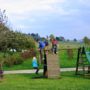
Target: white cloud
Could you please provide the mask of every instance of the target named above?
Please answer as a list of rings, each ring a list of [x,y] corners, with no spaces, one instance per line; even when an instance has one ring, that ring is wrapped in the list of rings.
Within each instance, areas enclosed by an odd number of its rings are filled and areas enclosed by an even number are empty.
[[[15,27],[22,29],[22,32],[24,29],[24,32],[30,32],[27,30],[32,30],[33,33],[36,29],[36,32],[39,32],[37,31],[38,29],[40,34],[40,30],[46,30],[53,33],[56,29],[55,27],[60,30],[67,30],[72,29],[73,32],[73,28],[78,28],[75,31],[81,28],[81,31],[85,29],[82,28],[86,27],[84,28],[88,29],[87,25],[89,26],[90,24],[89,19],[89,12],[88,14],[90,8],[87,7],[90,7],[90,0],[0,0],[0,9],[6,9],[6,13],[9,18],[9,20],[14,28],[14,30],[16,29]],[[82,22],[82,21],[85,23],[80,23],[79,20]],[[53,31],[50,31],[50,27],[51,29]],[[84,13],[85,15],[85,16],[83,15]],[[65,34],[65,33],[66,32],[62,33]],[[88,17],[86,17],[87,15]],[[79,21],[79,25],[78,23]],[[56,26],[55,25],[56,23]]]
[[[11,0],[0,0],[0,8],[2,9],[6,9],[6,12],[9,18],[9,21],[14,24],[14,26],[24,28],[29,27],[27,26],[19,24],[21,23],[25,23],[21,21],[25,21],[28,20],[28,22],[33,23],[37,21],[35,17],[38,16],[39,16],[39,18],[43,16],[44,17],[46,21],[47,20],[49,19],[47,18],[49,14],[52,15],[55,13],[55,14],[63,16],[66,15],[70,15],[75,12],[72,11],[74,10],[69,9],[71,10],[64,10],[66,9],[62,7],[65,7],[61,4],[67,3],[68,0],[13,0],[15,1]],[[59,6],[56,5],[59,4]],[[44,16],[42,15],[46,15]]]
[[[16,1],[10,0],[0,0],[0,8],[5,9],[10,13],[15,13],[22,14],[26,12],[40,11],[44,10],[47,11],[51,12],[55,10],[53,6],[53,4],[62,3],[66,2],[64,1],[66,0],[16,0],[18,1],[14,0]]]
[[[26,21],[27,20],[31,23],[33,23],[37,21],[36,19],[38,19],[35,17],[39,17],[39,18],[43,16],[44,19],[46,17],[47,20],[49,18],[47,18],[49,14],[52,15],[56,14],[57,15],[64,16],[66,15],[67,16],[80,14],[78,13],[78,9],[74,9],[70,8],[68,11],[66,8],[65,9],[63,5],[64,5],[68,4],[69,0],[13,0],[15,1],[11,0],[0,0],[0,8],[2,9],[6,9],[7,14],[9,18],[9,19],[11,22],[16,24],[17,22],[19,25],[20,21],[22,24],[22,21]],[[81,1],[85,1],[83,0],[78,0]],[[57,5],[58,4],[60,5]]]
[[[24,22],[24,20],[28,20],[29,18],[30,22],[35,22],[36,20],[34,16],[33,15],[34,12],[34,15],[39,16],[39,17],[45,15],[45,14],[47,15],[55,13],[61,15],[68,15],[70,14],[69,10],[68,12],[63,9],[62,6],[58,7],[57,8],[56,4],[61,4],[67,1],[65,0],[13,0],[15,1],[11,0],[0,0],[0,8],[2,9],[6,9],[7,17],[8,15],[9,19],[11,22],[16,24],[18,20],[19,22],[23,20]]]

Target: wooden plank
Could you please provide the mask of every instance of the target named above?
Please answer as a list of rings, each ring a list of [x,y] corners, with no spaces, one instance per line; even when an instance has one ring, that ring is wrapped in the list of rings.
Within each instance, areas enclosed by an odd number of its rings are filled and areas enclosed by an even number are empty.
[[[54,54],[48,54],[47,57],[47,68],[48,74],[48,78],[59,78],[60,76],[60,69],[58,59],[58,55]]]

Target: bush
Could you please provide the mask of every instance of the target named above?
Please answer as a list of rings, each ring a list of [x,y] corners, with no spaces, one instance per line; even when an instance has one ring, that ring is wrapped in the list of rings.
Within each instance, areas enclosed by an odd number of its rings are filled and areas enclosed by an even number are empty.
[[[0,57],[0,64],[4,64],[3,63],[5,59],[2,57]]]
[[[5,58],[5,65],[9,67],[14,66],[12,65],[17,65],[23,63],[24,60],[23,59],[21,56],[13,55],[11,57],[11,55]]]
[[[29,51],[24,51],[26,52],[21,53],[21,57],[25,59],[30,58],[30,54]]]
[[[14,63],[15,58],[11,56],[9,56],[5,58],[5,62],[4,62],[6,66],[11,67]]]
[[[2,57],[0,57],[0,77],[2,77],[3,71],[3,66],[4,58]]]
[[[14,61],[14,65],[22,64],[24,60],[21,56],[19,57],[14,58],[17,60]]]
[[[32,57],[37,55],[37,51],[34,49],[30,49],[26,51],[22,53],[21,52],[21,56],[25,59],[32,58]]]

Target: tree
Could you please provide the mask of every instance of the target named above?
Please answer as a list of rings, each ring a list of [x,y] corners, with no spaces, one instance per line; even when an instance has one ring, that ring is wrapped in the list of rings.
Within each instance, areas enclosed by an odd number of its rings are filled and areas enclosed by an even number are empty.
[[[0,50],[3,51],[7,51],[7,50],[12,48],[13,49],[19,50],[31,48],[35,48],[35,43],[33,38],[32,37],[25,34],[23,34],[20,32],[15,32],[10,29],[6,24],[7,20],[6,19],[5,10],[1,12],[1,9],[0,11]]]
[[[6,37],[7,37],[8,34],[7,34],[9,31],[9,29],[6,25],[7,21],[7,17],[5,13],[5,10],[1,11],[1,8],[0,11],[0,49],[5,50],[7,47],[7,42],[8,42]]]
[[[51,41],[53,39],[56,37],[52,34],[49,36]]]
[[[57,39],[55,40],[60,41],[60,38],[58,37],[55,38]]]
[[[77,39],[75,38],[72,40],[75,42],[77,42]]]
[[[5,13],[7,11],[3,10],[1,12],[1,8],[0,11],[0,24],[4,24],[4,26],[7,22],[7,17]]]
[[[65,41],[65,38],[62,36],[59,37],[60,41]]]
[[[30,34],[28,34],[28,35],[33,37],[35,41],[37,41],[41,38],[38,34],[37,32],[36,34],[34,33]]]
[[[85,36],[83,40],[85,44],[90,44],[90,39],[89,38]]]

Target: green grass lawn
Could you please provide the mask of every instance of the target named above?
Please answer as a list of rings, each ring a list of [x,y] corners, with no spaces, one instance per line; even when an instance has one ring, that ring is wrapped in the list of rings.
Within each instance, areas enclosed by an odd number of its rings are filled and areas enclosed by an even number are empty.
[[[73,50],[73,58],[69,59],[67,54],[67,50],[62,50],[60,49],[66,48],[68,48],[68,46],[71,48],[77,48],[81,46],[84,46],[84,44],[77,43],[73,42],[74,43],[70,42],[60,42],[59,49],[61,50],[59,50],[58,54],[59,58],[59,63],[61,68],[75,67],[76,67],[77,54],[77,50]],[[4,70],[14,70],[27,69],[32,69],[32,63],[31,65],[32,60],[30,59],[26,60],[21,64],[19,65],[13,65],[12,67],[8,67],[4,66]],[[40,68],[42,68],[42,65],[39,65]],[[1,55],[1,54],[0,53],[0,55]]]
[[[31,74],[17,74],[11,75],[13,74],[5,75],[4,74],[4,78],[1,82],[0,80],[0,90],[51,90],[49,89],[54,90],[90,90],[90,76],[88,77],[81,76],[77,76],[76,77],[75,72],[62,72],[61,75],[60,79],[50,79],[42,78],[42,74],[40,73],[39,75]],[[73,58],[71,59],[68,58],[67,51],[65,50],[61,51],[58,52],[59,58],[60,67],[65,68],[70,67],[74,67],[76,66],[77,54],[77,50],[73,51]],[[32,59],[27,59],[29,60],[25,60],[22,64],[18,65],[14,65],[11,67],[7,67],[5,65],[3,69],[6,70],[17,70],[28,69],[32,69]],[[60,46],[62,47],[66,47],[71,44],[67,44],[67,46],[64,42],[65,46],[63,45]],[[76,47],[80,44],[76,45],[74,44],[69,47],[73,46],[71,47]],[[40,68],[42,68],[42,65],[40,65]]]
[[[32,60],[31,59],[27,59],[27,60],[23,62],[23,63],[18,65],[14,65],[10,67],[4,66],[3,69],[6,70],[22,70],[29,69],[33,69],[32,64]],[[39,65],[39,68],[42,68],[42,65]]]
[[[84,43],[74,42],[60,42],[59,45],[60,50],[61,49],[70,47],[71,48],[76,48],[81,47],[86,45]]]
[[[59,79],[53,79],[37,78],[34,77],[38,77],[42,75],[41,74],[37,76],[34,74],[19,74],[9,75],[5,75],[3,81],[0,82],[0,90],[90,90],[90,78],[88,79],[87,77],[75,76],[74,72],[64,72],[61,74],[61,78]]]
[[[66,50],[62,50],[61,52],[60,50],[58,54],[59,58],[59,63],[61,68],[65,68],[74,67],[76,66],[77,55],[77,51],[76,50],[73,52],[74,54],[73,58],[71,59],[68,58],[67,51]],[[4,66],[4,70],[15,70],[28,69],[32,69],[32,59],[29,59],[25,60],[22,64],[18,65],[14,65],[10,67]],[[39,64],[39,68],[42,68],[44,66],[40,65]]]
[[[77,50],[73,50],[73,58],[69,58],[67,54],[67,50],[63,50],[59,51],[59,55],[58,53],[60,66],[62,68],[65,68],[76,67],[77,55]]]
[[[32,69],[31,59],[29,59],[23,62],[23,63],[18,65],[14,65],[10,67],[4,66],[4,68],[2,69],[7,70],[14,70],[27,69]]]

